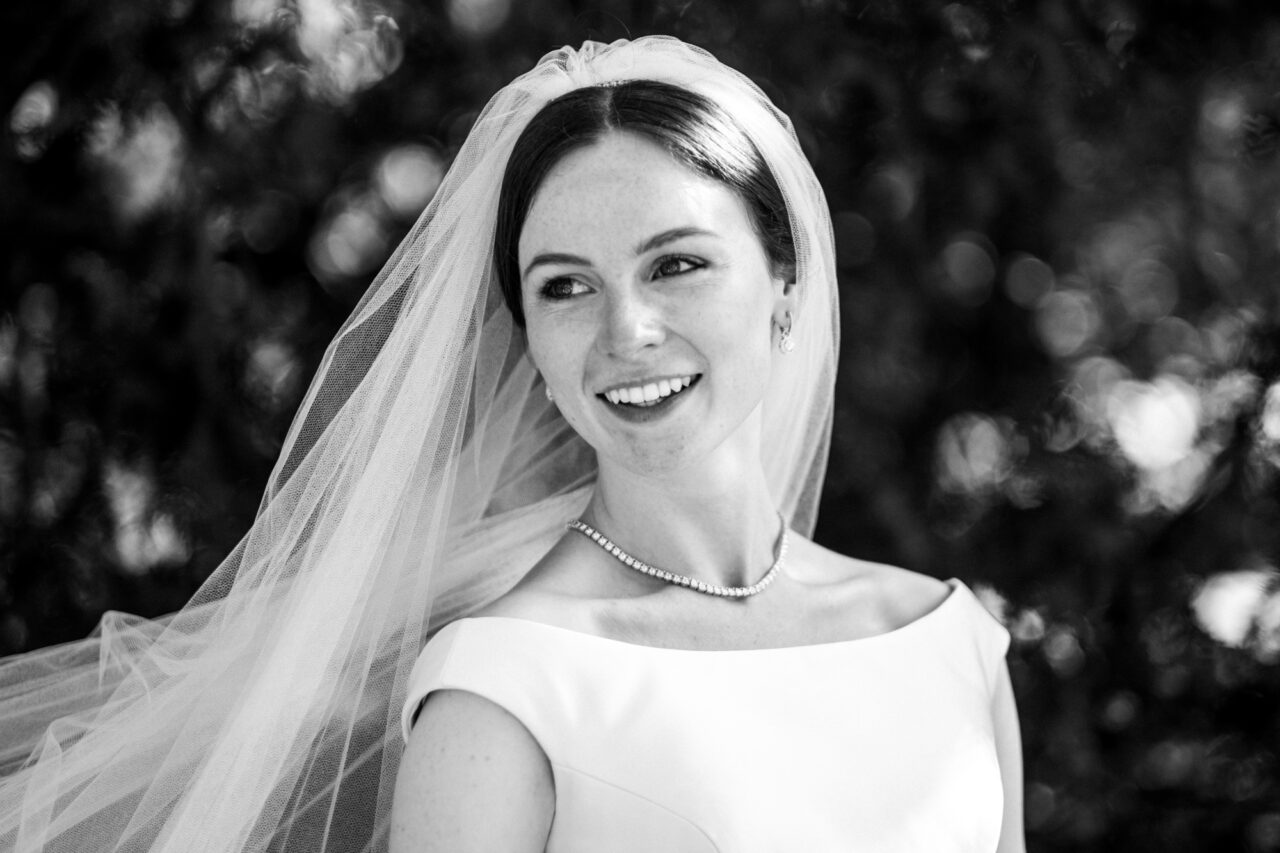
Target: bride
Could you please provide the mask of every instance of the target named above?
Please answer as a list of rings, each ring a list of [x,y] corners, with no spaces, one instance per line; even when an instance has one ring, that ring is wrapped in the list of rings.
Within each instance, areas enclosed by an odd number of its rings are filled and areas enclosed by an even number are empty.
[[[560,49],[496,95],[479,118],[438,193],[332,344],[292,427],[252,530],[183,611],[156,622],[109,614],[88,640],[0,662],[0,837],[0,850],[258,851],[263,850],[1021,850],[1021,774],[1016,712],[1003,658],[1008,636],[963,586],[834,555],[804,537],[812,529],[830,429],[837,318],[833,251],[825,200],[786,120],[747,79],[672,38]]]
[[[453,623],[431,641],[412,678],[406,708],[407,747],[393,813],[392,850],[968,850],[1021,850],[1018,735],[1003,653],[1004,635],[959,585],[841,557],[788,530],[765,471],[764,411],[777,391],[775,374],[798,349],[825,343],[798,339],[795,317],[833,308],[798,271],[787,207],[821,203],[780,189],[749,137],[714,99],[671,83],[625,78],[576,89],[544,106],[516,140],[498,201],[496,256],[507,307],[527,332],[527,354],[564,419],[596,452],[598,474],[584,513],[516,588],[474,616]],[[946,646],[974,642],[978,652],[951,657]],[[792,145],[764,156],[798,158]],[[826,233],[800,232],[802,241],[828,240]]]

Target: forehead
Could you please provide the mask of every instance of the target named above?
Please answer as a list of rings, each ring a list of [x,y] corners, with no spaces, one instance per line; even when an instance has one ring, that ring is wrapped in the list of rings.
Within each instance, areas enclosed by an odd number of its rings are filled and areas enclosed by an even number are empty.
[[[534,196],[519,242],[519,252],[522,258],[532,251],[569,249],[569,244],[584,244],[595,240],[649,235],[676,227],[692,226],[714,231],[727,237],[753,236],[747,209],[734,189],[679,162],[656,143],[632,133],[621,132],[609,134],[593,145],[573,151],[553,167]]]

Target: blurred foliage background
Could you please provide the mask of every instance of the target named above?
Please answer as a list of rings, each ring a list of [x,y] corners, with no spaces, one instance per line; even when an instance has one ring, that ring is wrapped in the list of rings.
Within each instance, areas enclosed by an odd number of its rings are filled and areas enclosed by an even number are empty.
[[[1032,851],[1280,851],[1280,153],[1280,11],[1271,0],[617,0],[589,5],[571,0],[135,0],[125,3],[50,0],[8,3],[0,14],[4,135],[0,159],[3,289],[0,293],[0,655],[85,635],[105,608],[155,615],[178,608],[248,527],[285,429],[327,341],[431,194],[485,99],[555,45],[664,32],[701,45],[752,76],[791,116],[830,198],[838,243],[844,337],[835,436],[818,540],[845,552],[970,581],[1014,634],[1010,662],[1023,718],[1028,836]]]

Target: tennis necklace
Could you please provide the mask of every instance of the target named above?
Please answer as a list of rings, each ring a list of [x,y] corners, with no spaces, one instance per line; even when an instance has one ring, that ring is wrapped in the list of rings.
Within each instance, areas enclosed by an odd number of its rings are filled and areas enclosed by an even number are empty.
[[[788,530],[784,521],[777,547],[776,558],[766,574],[757,582],[749,586],[729,587],[712,584],[691,577],[670,572],[650,565],[626,552],[581,519],[568,522],[567,527],[582,533],[629,568],[672,584],[710,595],[730,598],[749,597],[758,594],[772,583],[783,565],[788,547]]]

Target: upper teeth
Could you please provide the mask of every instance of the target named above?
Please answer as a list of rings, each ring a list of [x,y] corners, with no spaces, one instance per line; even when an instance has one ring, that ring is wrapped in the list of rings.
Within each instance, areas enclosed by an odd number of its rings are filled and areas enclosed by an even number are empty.
[[[664,379],[640,385],[606,391],[604,395],[613,404],[623,403],[636,404],[656,401],[678,392],[691,384],[693,376],[691,375],[669,379]]]

